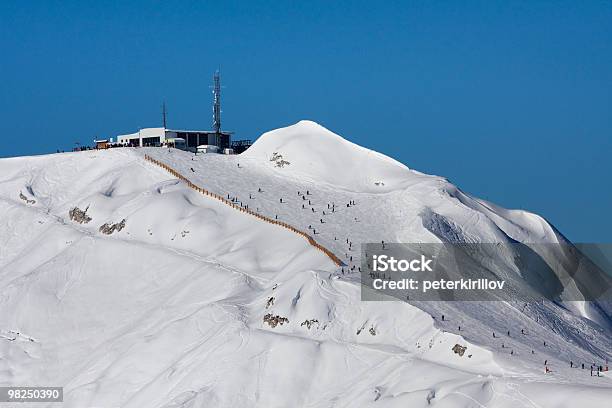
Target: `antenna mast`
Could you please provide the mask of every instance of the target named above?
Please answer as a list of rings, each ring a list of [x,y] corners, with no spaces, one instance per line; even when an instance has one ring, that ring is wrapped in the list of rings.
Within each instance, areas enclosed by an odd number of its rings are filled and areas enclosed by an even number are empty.
[[[162,110],[163,122],[163,126],[165,130],[167,127],[167,114],[165,100],[162,105]]]
[[[213,81],[214,79],[213,98],[213,122],[212,127],[216,134],[219,134],[221,129],[221,96],[220,73],[218,69],[214,74]]]

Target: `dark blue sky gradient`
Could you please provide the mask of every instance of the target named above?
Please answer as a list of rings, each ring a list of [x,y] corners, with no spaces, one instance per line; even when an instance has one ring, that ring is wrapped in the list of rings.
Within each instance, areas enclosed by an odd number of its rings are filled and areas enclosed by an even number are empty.
[[[612,1],[587,1],[375,2],[227,2],[119,2],[3,2],[0,6],[0,117],[3,129],[0,157],[69,150],[75,143],[161,125],[161,100],[167,100],[170,128],[210,128],[211,116],[210,82],[213,71],[220,65],[224,82],[223,107],[224,128],[235,131],[238,138],[256,138],[261,132],[311,118],[352,141],[389,155],[420,171],[446,176],[465,191],[507,207],[527,209],[542,214],[573,241],[610,242],[612,226]]]

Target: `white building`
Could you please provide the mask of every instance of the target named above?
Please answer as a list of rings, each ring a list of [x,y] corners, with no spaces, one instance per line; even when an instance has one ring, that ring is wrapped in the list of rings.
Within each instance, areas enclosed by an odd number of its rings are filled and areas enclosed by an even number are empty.
[[[159,128],[147,128],[141,129],[136,133],[121,135],[117,136],[117,143],[136,147],[153,146],[161,146],[169,143],[175,144],[176,140],[184,139],[186,150],[196,151],[198,146],[205,145],[217,146],[220,150],[230,148],[231,142],[231,133],[222,131],[218,133],[211,131],[187,130],[172,130],[161,127]]]

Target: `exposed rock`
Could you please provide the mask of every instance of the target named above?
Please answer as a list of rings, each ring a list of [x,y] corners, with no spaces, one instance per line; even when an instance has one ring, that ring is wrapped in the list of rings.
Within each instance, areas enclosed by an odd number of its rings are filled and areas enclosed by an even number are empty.
[[[271,157],[270,160],[271,162],[275,162],[275,167],[281,168],[285,166],[286,165],[290,165],[290,162],[283,159],[283,156],[277,152],[274,152]]]
[[[311,320],[306,320],[303,322],[302,322],[300,326],[306,326],[307,328],[308,329],[312,329],[310,328],[316,324],[318,328],[319,324],[319,321],[316,319],[309,319]]]
[[[28,204],[35,204],[36,202],[36,201],[32,199],[32,200],[29,199],[21,192],[20,191],[19,198],[24,201]]]
[[[272,306],[274,305],[275,298],[274,297],[270,297],[267,302],[265,308],[267,309]]]
[[[69,215],[70,219],[81,224],[86,223],[88,223],[93,219],[86,214],[89,207],[89,206],[82,210],[77,207],[72,208],[69,212]]]
[[[263,317],[263,321],[269,325],[270,327],[275,328],[278,324],[282,325],[285,323],[289,323],[289,321],[286,317],[282,317],[278,315],[267,314]]]
[[[109,235],[116,231],[118,232],[122,230],[125,226],[126,219],[122,219],[120,222],[112,224],[106,223],[101,226],[100,225],[99,231],[104,234]]]
[[[458,344],[455,344],[455,346],[453,346],[452,351],[462,357],[464,354],[467,348],[467,346],[462,346]]]

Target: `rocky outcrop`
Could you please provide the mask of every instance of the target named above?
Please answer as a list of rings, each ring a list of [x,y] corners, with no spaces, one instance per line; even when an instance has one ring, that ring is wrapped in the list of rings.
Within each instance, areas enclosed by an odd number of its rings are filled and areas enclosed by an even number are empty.
[[[267,323],[270,327],[275,328],[278,324],[282,325],[285,323],[289,323],[289,321],[286,317],[282,317],[278,315],[266,314],[263,318],[264,323]]]
[[[300,326],[306,326],[309,330],[316,324],[317,328],[319,325],[319,321],[316,319],[311,319],[303,321]]]
[[[458,344],[455,344],[455,346],[453,346],[452,351],[462,357],[464,354],[467,348],[467,346],[462,346]]]
[[[35,204],[36,202],[35,200],[31,199],[31,200],[26,197],[22,192],[20,192],[19,197],[20,199],[24,201],[28,204]]]
[[[109,235],[116,231],[118,232],[122,230],[125,226],[126,220],[122,219],[120,222],[112,224],[106,223],[101,226],[100,225],[99,231],[105,235]]]
[[[88,223],[93,219],[86,214],[89,207],[89,206],[82,210],[77,207],[72,208],[69,212],[69,216],[71,220],[77,222],[81,224]]]

